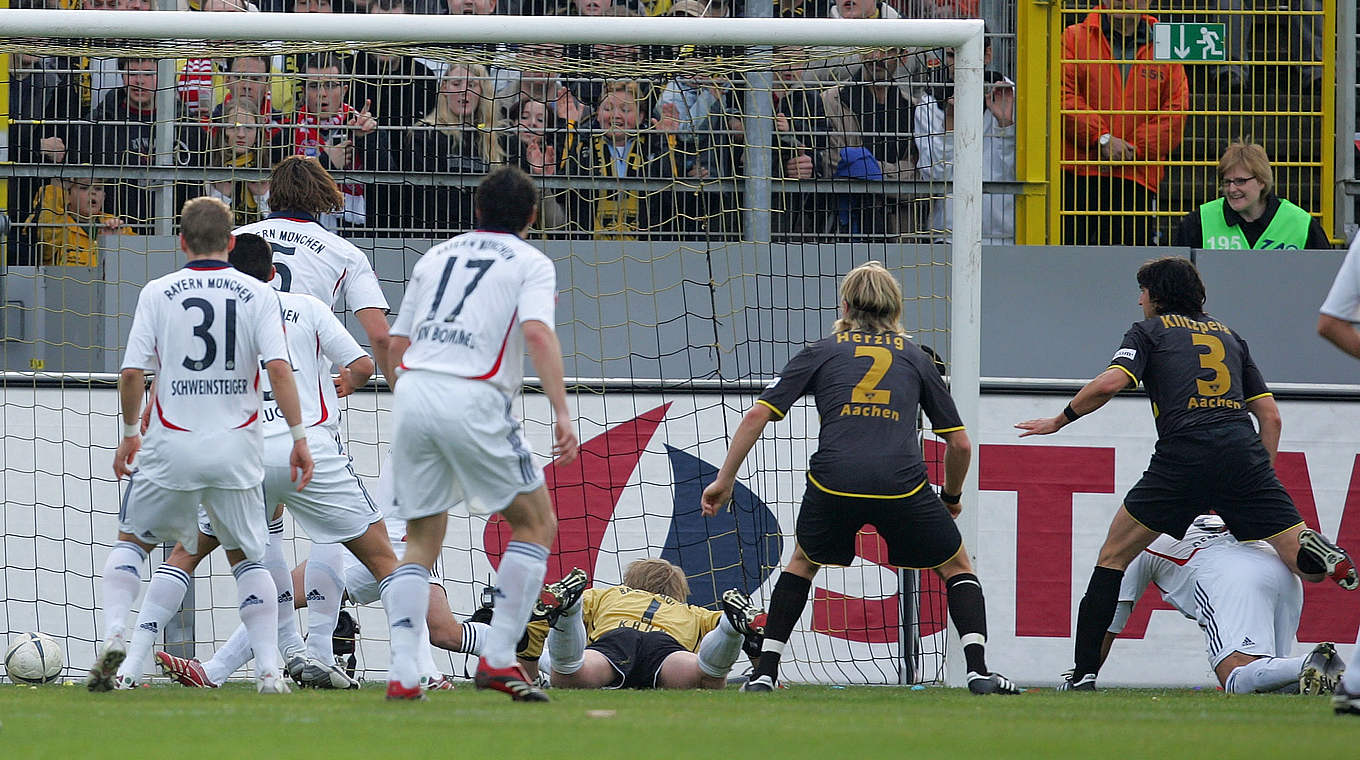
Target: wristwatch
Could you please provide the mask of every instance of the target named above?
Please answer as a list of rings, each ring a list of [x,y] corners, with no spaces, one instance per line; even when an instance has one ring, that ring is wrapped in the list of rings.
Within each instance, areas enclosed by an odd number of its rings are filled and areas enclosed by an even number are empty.
[[[1104,148],[1108,146],[1112,138],[1112,134],[1107,132],[1100,136],[1098,142],[1100,147]]]

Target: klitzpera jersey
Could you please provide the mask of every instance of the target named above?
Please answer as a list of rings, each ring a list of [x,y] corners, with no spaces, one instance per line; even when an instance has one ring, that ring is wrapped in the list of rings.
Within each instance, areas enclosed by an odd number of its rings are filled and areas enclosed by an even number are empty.
[[[474,230],[431,248],[415,266],[391,334],[408,337],[411,343],[403,358],[402,369],[431,371],[488,382],[510,397],[519,393],[523,379],[524,339],[519,323],[536,319],[551,328],[555,325],[555,271],[552,261],[539,250],[511,234]]]
[[[338,429],[339,405],[331,374],[332,365],[344,367],[367,354],[324,303],[312,296],[300,293],[280,292],[279,297],[302,414],[302,424],[308,427],[321,426]],[[288,434],[288,426],[274,398],[266,375],[263,380],[265,402],[262,414],[265,437]]]
[[[148,283],[140,292],[122,366],[156,373],[150,425],[136,462],[138,475],[163,488],[186,490],[208,487],[241,489],[259,486],[263,476],[262,459],[260,363],[289,357],[277,293],[260,281],[243,274],[221,261],[199,260]]]
[[[352,244],[326,229],[311,216],[291,213],[287,215],[274,214],[263,220],[235,229],[232,234],[254,233],[270,244],[277,275],[269,284],[280,291],[305,293],[315,297],[332,310],[342,295],[348,309],[355,312],[367,308],[378,308],[386,311],[389,307],[371,265],[362,252]]]

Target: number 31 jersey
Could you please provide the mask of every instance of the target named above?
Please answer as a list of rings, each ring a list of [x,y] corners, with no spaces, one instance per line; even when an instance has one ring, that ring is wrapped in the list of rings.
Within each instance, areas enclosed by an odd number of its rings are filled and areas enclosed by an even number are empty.
[[[122,367],[141,369],[156,374],[155,394],[151,401],[151,422],[142,452],[136,460],[139,475],[162,487],[180,490],[258,487],[262,479],[259,375],[261,362],[289,358],[278,296],[270,287],[220,261],[196,260],[179,270],[149,282],[139,296]]]
[[[537,319],[551,329],[555,323],[555,268],[548,257],[513,234],[474,230],[431,248],[415,266],[391,334],[408,337],[411,343],[403,358],[402,369],[434,371],[492,383],[509,397],[519,393],[523,380],[524,341],[520,323]]]

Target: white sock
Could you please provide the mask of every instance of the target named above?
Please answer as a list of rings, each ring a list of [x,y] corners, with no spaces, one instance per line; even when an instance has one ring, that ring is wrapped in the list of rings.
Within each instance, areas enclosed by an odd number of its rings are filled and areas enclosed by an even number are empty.
[[[118,542],[109,553],[101,576],[102,600],[104,623],[104,641],[125,633],[128,615],[140,591],[141,573],[148,555],[136,544],[129,542]]]
[[[239,625],[223,646],[216,651],[211,659],[202,663],[207,677],[215,684],[221,685],[234,673],[250,661],[253,656],[247,631],[244,625]]]
[[[284,557],[282,544],[283,534],[283,519],[269,521],[269,538],[264,559],[264,566],[269,571],[277,591],[277,645],[284,659],[300,653],[306,648],[299,631],[292,584],[291,569]]]
[[[549,553],[546,547],[523,541],[510,541],[507,545],[497,574],[496,583],[502,597],[497,600],[489,633],[483,645],[483,657],[492,668],[506,668],[515,664],[515,648],[527,624],[534,604],[539,597],[546,571],[546,562]]]
[[[148,667],[152,649],[168,622],[178,611],[193,578],[181,569],[169,564],[161,564],[153,575],[141,607],[126,658],[118,670],[118,674],[140,682]]]
[[[725,677],[741,654],[744,637],[731,624],[725,614],[719,621],[718,625],[701,639],[698,651],[698,667],[706,675],[717,678]]]
[[[239,602],[239,613],[246,630],[254,655],[257,678],[264,673],[277,672],[280,666],[277,639],[278,622],[277,607],[267,602],[276,599],[277,591],[270,573],[260,563],[250,560],[243,560],[231,568],[237,584]]]
[[[429,593],[429,571],[422,566],[415,564],[402,564],[379,584],[380,594],[389,622],[390,652],[389,681],[399,681],[404,688],[415,688],[419,683],[418,646],[428,647],[428,633],[424,642],[419,639],[419,621],[423,621],[428,613]]]
[[[566,675],[575,674],[584,665],[584,651],[586,644],[586,633],[580,605],[575,605],[574,609],[568,607],[558,619],[556,625],[549,629],[545,646],[550,658],[552,671]]]
[[[333,639],[340,609],[344,585],[341,577],[345,548],[338,544],[319,544],[312,547],[304,574],[304,588],[307,606],[307,634],[306,648],[308,656],[328,665],[334,662]]]
[[[1225,692],[1243,694],[1259,692],[1270,692],[1292,683],[1297,683],[1303,663],[1304,657],[1279,658],[1273,657],[1263,657],[1233,670],[1225,681]]]
[[[428,623],[423,623],[418,626],[417,636],[418,642],[415,648],[418,672],[426,676],[433,678],[443,675],[434,659],[433,648],[429,641]]]
[[[1360,639],[1357,639],[1357,645],[1353,650],[1342,677],[1341,682],[1346,691],[1351,694],[1360,694]]]
[[[483,623],[468,621],[461,623],[461,643],[458,651],[466,654],[481,655],[483,647],[483,643],[490,630],[490,625]]]

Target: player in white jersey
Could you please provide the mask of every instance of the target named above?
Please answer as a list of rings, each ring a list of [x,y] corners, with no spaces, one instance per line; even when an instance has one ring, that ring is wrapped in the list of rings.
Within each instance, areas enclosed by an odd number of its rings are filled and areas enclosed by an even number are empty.
[[[1300,580],[1288,570],[1270,545],[1262,541],[1237,542],[1228,531],[1223,520],[1214,514],[1197,517],[1182,540],[1162,535],[1132,561],[1122,580],[1116,614],[1105,638],[1101,663],[1149,583],[1157,585],[1163,599],[1202,628],[1210,664],[1224,689],[1231,693],[1274,692],[1297,685],[1305,694],[1332,690],[1343,665],[1331,643],[1320,644],[1305,656],[1289,657],[1302,610],[1303,594]]]
[[[234,232],[259,234],[270,245],[278,275],[270,282],[277,290],[310,294],[332,309],[341,295],[365,331],[379,366],[384,368],[389,338],[386,317],[389,308],[371,264],[358,248],[320,224],[319,215],[343,209],[344,198],[333,179],[314,157],[290,156],[277,163],[271,172],[269,201],[273,211],[268,218],[239,228]]]
[[[337,436],[338,397],[329,372],[333,363],[343,367],[341,381],[347,391],[367,381],[374,364],[325,305],[307,294],[279,292],[310,450],[316,463],[314,478],[304,490],[294,490],[283,468],[265,467],[264,500],[270,508],[287,506],[316,545],[305,580],[310,639],[305,646],[297,633],[292,581],[279,541],[271,539],[266,564],[278,585],[279,643],[292,676],[302,685],[323,688],[358,688],[358,684],[335,666],[329,643],[342,598],[343,545],[374,573],[390,573],[397,559],[385,535],[380,513],[366,492]],[[116,686],[130,686],[141,680],[157,634],[179,607],[194,568],[217,544],[211,520],[200,514],[197,552],[178,545],[168,561],[154,574],[128,654],[118,673]],[[270,247],[258,236],[243,232],[228,259],[237,270],[266,283],[274,276]],[[262,416],[266,460],[290,444],[286,424],[267,385]],[[281,514],[275,511],[270,534],[282,533]]]
[[[259,488],[264,476],[258,387],[261,361],[270,378],[292,440],[287,457],[293,481],[302,489],[311,479],[313,466],[289,359],[277,294],[262,283],[231,268],[224,259],[232,246],[230,209],[216,199],[198,198],[185,203],[181,216],[181,246],[189,258],[185,268],[147,283],[139,295],[118,385],[125,429],[114,459],[115,475],[130,478],[120,512],[118,544],[110,554],[102,580],[106,630],[102,650],[86,682],[92,691],[108,691],[125,654],[125,616],[136,596],[145,555],[157,543],[174,539],[196,550],[198,508],[200,503],[214,522],[237,581],[240,615],[262,665],[257,687],[263,694],[288,691],[277,675],[278,652],[274,643],[276,612],[267,602],[278,596],[274,581],[259,561],[264,557],[267,538],[266,515]],[[156,373],[152,418],[143,450],[139,422],[147,371]]]
[[[1360,321],[1360,236],[1356,236],[1348,251],[1321,308],[1317,325],[1318,333],[1348,355],[1360,360],[1360,332],[1355,327]],[[1360,640],[1357,640],[1349,661],[1349,666],[1333,696],[1333,707],[1337,714],[1360,715]]]
[[[501,513],[514,531],[498,568],[496,609],[474,679],[479,688],[495,688],[520,701],[547,701],[515,660],[515,648],[539,595],[557,525],[540,466],[536,466],[512,408],[522,384],[523,354],[527,349],[555,415],[553,455],[566,464],[577,457],[578,443],[567,408],[560,345],[554,332],[555,272],[551,260],[521,238],[536,216],[538,195],[530,178],[513,166],[493,170],[479,185],[474,198],[480,228],[435,246],[415,265],[394,327],[389,362],[402,368],[399,380],[391,365],[383,368],[395,390],[393,456],[396,495],[392,516],[408,520],[407,549],[401,565],[380,583],[380,593],[390,618],[392,659],[387,696],[395,699],[420,698],[415,650],[420,641],[413,622],[427,617],[427,578],[443,544],[449,508],[461,503],[471,515]]]

